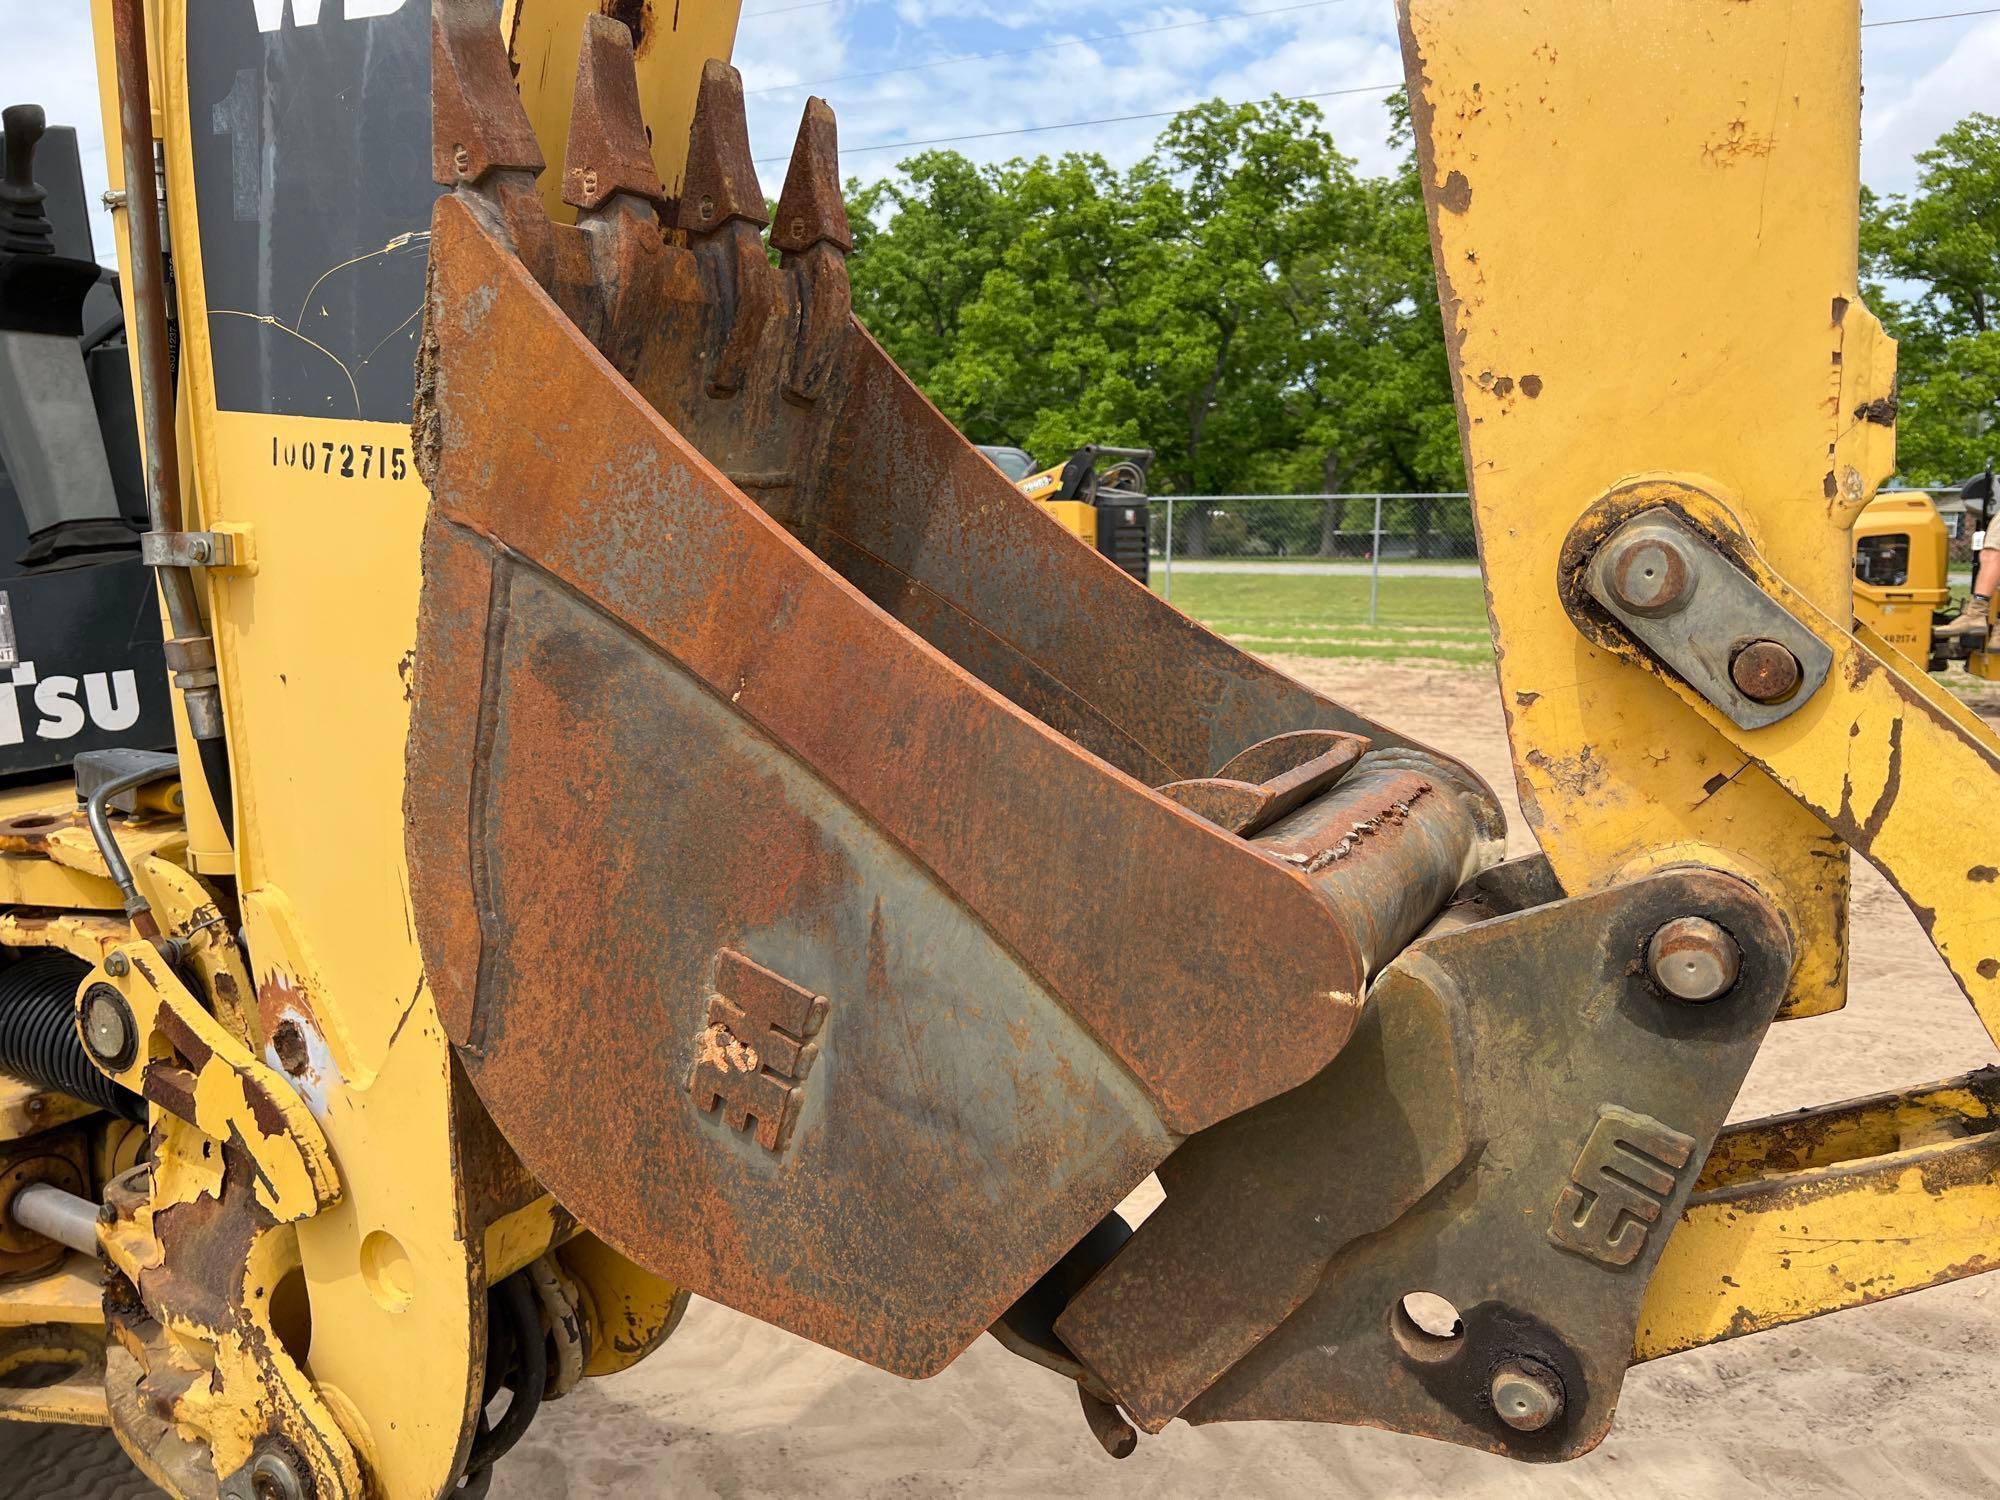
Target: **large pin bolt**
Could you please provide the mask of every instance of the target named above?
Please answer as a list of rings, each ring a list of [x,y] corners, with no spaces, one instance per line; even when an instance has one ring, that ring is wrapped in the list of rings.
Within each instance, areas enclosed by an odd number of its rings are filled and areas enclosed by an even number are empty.
[[[289,1443],[279,1438],[268,1438],[258,1444],[253,1460],[222,1483],[218,1492],[222,1500],[311,1500],[314,1489],[303,1463]]]
[[[1679,537],[1660,529],[1646,529],[1615,543],[1604,572],[1607,589],[1623,610],[1649,618],[1674,614],[1686,608],[1694,593],[1696,577],[1694,560]]]
[[[1782,644],[1768,639],[1759,639],[1751,642],[1736,652],[1731,661],[1731,678],[1738,690],[1753,701],[1764,704],[1774,704],[1788,699],[1798,688],[1801,678],[1801,666],[1796,656]]]
[[[1560,1416],[1564,1408],[1564,1397],[1560,1382],[1553,1373],[1536,1361],[1512,1358],[1496,1367],[1491,1380],[1490,1393],[1494,1412],[1505,1425],[1517,1431],[1536,1432],[1546,1428]]]
[[[86,990],[81,1001],[82,1035],[90,1052],[108,1071],[119,1072],[129,1066],[137,1052],[136,1028],[131,1012],[122,995],[112,986],[97,983]]]
[[[291,1453],[274,1445],[258,1454],[251,1470],[252,1492],[256,1500],[308,1500],[310,1492]]]
[[[1703,1003],[1717,999],[1734,987],[1740,968],[1740,949],[1729,933],[1708,918],[1688,916],[1671,920],[1656,931],[1648,944],[1647,959],[1652,979],[1663,990],[1678,999],[1692,1003]]]

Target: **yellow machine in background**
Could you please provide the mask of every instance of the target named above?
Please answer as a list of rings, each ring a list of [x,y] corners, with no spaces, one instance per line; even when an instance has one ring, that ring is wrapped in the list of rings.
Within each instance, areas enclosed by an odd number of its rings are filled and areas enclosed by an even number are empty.
[[[1971,675],[2000,681],[2000,657],[1986,650],[1978,636],[1936,636],[1934,626],[1950,617],[1948,567],[1950,533],[1932,498],[1920,491],[1880,495],[1864,509],[1854,526],[1854,609],[1856,618],[1904,656],[1928,671],[1946,671],[1953,662],[1964,663]]]
[[[1849,853],[1870,858],[1909,900],[1989,1034],[2000,1034],[2000,831],[2000,740],[1851,609],[1857,522],[1894,466],[1894,350],[1856,287],[1860,32],[1854,7],[1402,0],[1409,93],[1518,785],[1538,853],[1507,862],[1501,805],[1469,767],[1284,676],[1085,555],[1078,538],[1144,577],[1144,486],[1099,488],[1095,452],[1048,479],[995,472],[851,319],[834,115],[810,100],[774,207],[751,155],[730,1],[465,0],[97,0],[94,12],[146,463],[146,534],[119,539],[159,588],[173,726],[17,777],[1,796],[0,1166],[0,1418],[107,1426],[151,1480],[189,1500],[476,1500],[543,1404],[658,1352],[696,1294],[909,1378],[935,1374],[984,1333],[1073,1390],[1090,1435],[1115,1457],[1176,1421],[1312,1420],[1414,1433],[1536,1462],[1576,1457],[1603,1439],[1631,1364],[1974,1274],[1995,1264],[2000,1164],[1985,1073],[1724,1126],[1767,1027],[1846,1003]],[[1941,540],[1914,503],[1863,523],[1864,587],[1921,610]],[[17,660],[0,699],[60,729],[105,685]],[[81,328],[0,325],[9,359],[81,358]],[[48,275],[36,229],[8,220],[9,290]],[[1136,1229],[1116,1207],[1155,1171],[1166,1198]],[[1838,1258],[1797,1255],[1799,1204]],[[1104,546],[1107,495],[1139,558]]]
[[[1040,469],[1024,449],[985,445],[979,449],[1028,498],[1036,502],[1077,539],[1107,557],[1142,584],[1149,580],[1150,530],[1146,476],[1154,456],[1153,450],[1086,445],[1061,464]]]

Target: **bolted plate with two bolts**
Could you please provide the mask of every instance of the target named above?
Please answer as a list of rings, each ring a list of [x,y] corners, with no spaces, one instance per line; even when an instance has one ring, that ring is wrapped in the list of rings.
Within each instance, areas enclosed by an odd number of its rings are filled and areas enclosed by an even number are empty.
[[[1649,650],[1733,722],[1744,730],[1764,727],[1791,715],[1817,692],[1831,667],[1832,651],[1704,536],[1671,509],[1657,505],[1626,520],[1592,554],[1583,579],[1589,594]]]

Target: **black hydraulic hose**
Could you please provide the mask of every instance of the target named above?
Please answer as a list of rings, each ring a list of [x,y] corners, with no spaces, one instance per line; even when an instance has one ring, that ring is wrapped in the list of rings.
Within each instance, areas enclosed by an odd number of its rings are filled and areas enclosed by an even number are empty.
[[[233,819],[233,790],[226,741],[220,738],[195,740],[205,780],[217,812],[224,839],[233,847],[235,834]]]
[[[483,1419],[466,1466],[468,1483],[502,1457],[522,1438],[542,1402],[547,1382],[547,1357],[537,1302],[525,1272],[516,1272],[491,1288],[489,1294],[512,1331],[516,1353],[511,1402],[497,1423],[486,1431]]]
[[[450,1492],[453,1500],[484,1500],[491,1487],[494,1470],[489,1466],[478,1470],[469,1470],[465,1475],[458,1489]],[[482,1425],[482,1434],[486,1431]]]
[[[146,1118],[146,1102],[99,1071],[87,1055],[75,1029],[75,999],[77,990],[90,965],[66,953],[46,950],[26,954],[0,969],[0,1071],[39,1088],[68,1095],[132,1121]]]

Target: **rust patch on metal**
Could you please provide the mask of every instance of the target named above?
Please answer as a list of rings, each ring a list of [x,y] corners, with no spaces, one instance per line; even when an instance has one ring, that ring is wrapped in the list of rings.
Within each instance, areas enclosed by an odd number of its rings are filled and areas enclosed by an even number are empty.
[[[637,20],[586,16],[563,168],[563,200],[578,208],[596,209],[621,192],[665,209],[668,200],[650,152],[640,106],[632,57],[639,34]],[[618,9],[643,12],[644,6],[627,6]]]
[[[296,1020],[288,1019],[280,1022],[271,1033],[271,1044],[280,1065],[284,1071],[294,1076],[305,1074],[310,1062],[309,1050],[303,1033]]]
[[[1775,137],[1756,133],[1750,129],[1748,121],[1740,118],[1729,122],[1721,136],[1703,146],[1703,160],[1717,167],[1731,167],[1746,159],[1758,159],[1768,156],[1775,147]]]
[[[630,33],[634,54],[642,54],[651,38],[653,22],[653,0],[601,0],[601,15],[625,26]]]
[[[1301,731],[1261,741],[1233,758],[1212,777],[1175,782],[1159,788],[1160,794],[1224,829],[1243,837],[1252,835],[1330,788],[1359,761],[1370,745],[1365,738],[1328,731]]]
[[[1544,774],[1550,782],[1570,797],[1581,799],[1593,795],[1607,774],[1607,767],[1596,755],[1593,747],[1584,745],[1575,757],[1552,757],[1541,750],[1530,750],[1524,758],[1526,763]]]
[[[0,853],[46,855],[49,836],[64,830],[86,826],[84,814],[80,810],[60,811],[36,811],[20,814],[0,822]]]
[[[1470,205],[1472,189],[1469,181],[1463,173],[1455,169],[1448,174],[1436,196],[1438,205],[1446,211],[1458,214],[1466,212]]]
[[[1799,660],[1784,646],[1774,641],[1760,640],[1751,642],[1734,655],[1730,664],[1731,679],[1738,690],[1756,703],[1773,703],[1783,701],[1798,689],[1801,674]]]

